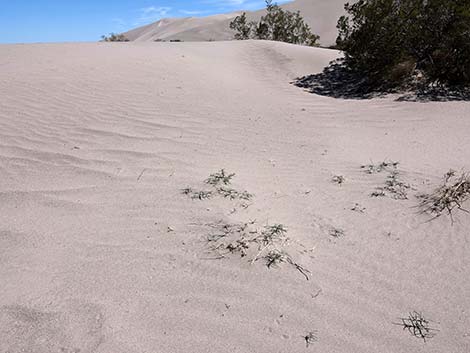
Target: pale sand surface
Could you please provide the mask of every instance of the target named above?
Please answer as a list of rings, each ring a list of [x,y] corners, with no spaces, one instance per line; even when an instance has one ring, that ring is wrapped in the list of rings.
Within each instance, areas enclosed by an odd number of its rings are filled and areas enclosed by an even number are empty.
[[[66,353],[249,352],[389,352],[462,353],[470,351],[470,216],[457,211],[453,227],[447,215],[427,224],[428,216],[418,214],[416,194],[434,189],[449,168],[470,170],[470,107],[466,102],[428,103],[394,102],[392,98],[368,100],[341,100],[313,95],[289,84],[294,77],[320,71],[338,52],[276,43],[252,42],[5,45],[0,47],[0,352]],[[312,273],[309,281],[287,264],[275,269],[235,256],[213,261],[204,240],[211,230],[206,224],[218,222],[244,222],[254,219],[260,224],[284,223],[292,242],[287,251]],[[180,192],[184,187],[205,188],[203,180],[221,168],[237,174],[232,185],[255,195],[247,209],[237,207],[237,202],[218,198],[202,201],[190,199]],[[400,177],[417,190],[409,190],[409,200],[369,197],[376,187],[384,184],[385,174],[367,175],[359,166],[385,160],[399,161]],[[413,310],[421,311],[439,331],[426,343],[393,324]],[[307,348],[303,336],[315,329],[318,340]],[[328,234],[332,226],[343,229],[346,236],[336,239]],[[335,173],[347,179],[341,187],[330,181]],[[356,202],[365,207],[364,213],[350,211]]]
[[[201,17],[173,18],[162,19],[158,21],[129,31],[123,34],[132,41],[142,41],[171,40],[178,39],[184,41],[188,41],[233,40],[235,32],[230,29],[230,23],[236,16],[240,15],[243,11],[233,13]],[[297,0],[281,5],[284,9],[295,12],[300,11],[302,16],[306,22],[311,28],[313,33],[320,35],[320,42],[323,46],[327,46],[335,44],[337,33],[336,25],[340,16],[344,14],[344,4],[345,0]],[[263,9],[258,11],[246,11],[248,20],[260,21],[258,20],[267,12]]]

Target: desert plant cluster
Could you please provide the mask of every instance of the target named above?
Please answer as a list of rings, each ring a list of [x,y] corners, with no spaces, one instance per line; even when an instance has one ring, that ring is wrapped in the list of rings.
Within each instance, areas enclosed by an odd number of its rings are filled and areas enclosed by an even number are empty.
[[[275,268],[284,263],[290,265],[300,272],[308,281],[309,277],[309,272],[306,268],[294,261],[292,257],[286,250],[290,243],[290,239],[287,235],[287,228],[281,223],[267,224],[262,227],[257,226],[257,221],[248,221],[250,222],[232,224],[224,222],[208,225],[212,230],[205,240],[207,243],[210,251],[215,254],[215,258],[224,258],[230,254],[236,254],[243,258],[250,257],[250,263],[253,264],[262,260],[268,268]],[[195,200],[206,200],[211,199],[214,195],[219,195],[231,201],[237,200],[248,201],[254,196],[246,191],[239,191],[231,187],[232,181],[236,173],[227,173],[224,168],[221,170],[211,175],[203,182],[212,188],[211,190],[195,190],[189,187],[182,190],[182,194],[186,195]],[[247,207],[243,203],[241,207]]]
[[[289,245],[290,239],[287,235],[287,228],[282,224],[278,224],[266,225],[260,228],[256,226],[256,221],[251,221],[246,223],[230,224],[226,223],[211,225],[215,230],[208,235],[207,240],[209,250],[215,254],[217,258],[223,258],[230,254],[236,254],[243,258],[248,257],[251,264],[262,260],[268,268],[275,268],[284,263],[289,265],[298,270],[308,281],[310,271],[295,261],[286,249]]]
[[[384,186],[377,187],[377,189],[370,195],[378,197],[384,196],[388,196],[392,198],[400,200],[404,200],[408,199],[408,195],[407,190],[411,189],[411,185],[400,180],[399,173],[398,171],[393,171],[388,175]]]
[[[460,211],[469,214],[470,211],[464,208],[464,203],[470,200],[470,173],[464,171],[458,172],[451,169],[444,175],[442,184],[438,186],[429,193],[420,193],[415,195],[419,202],[415,207],[419,208],[421,212],[432,216],[431,221],[447,213],[453,225],[454,221],[454,211]],[[361,168],[368,174],[378,174],[384,172],[388,174],[385,181],[385,185],[377,187],[370,195],[372,197],[381,197],[388,196],[397,200],[409,200],[408,192],[416,189],[409,184],[401,180],[400,172],[398,168],[400,162],[388,161],[377,164],[372,164],[362,165]],[[357,203],[351,210],[362,213],[365,209]]]
[[[104,35],[101,37],[101,41],[106,42],[129,42],[129,40],[125,35],[121,34],[110,33],[108,36]]]
[[[252,21],[248,21],[246,13],[236,17],[230,24],[230,28],[235,31],[235,39],[241,40],[254,39],[278,41],[295,44],[310,46],[316,46],[320,37],[312,33],[310,28],[299,12],[293,12],[285,10],[271,0],[266,0],[266,6],[267,14],[261,17],[260,22]]]
[[[408,200],[408,190],[412,189],[411,185],[401,180],[400,172],[398,168],[400,162],[386,161],[381,162],[383,163],[375,164],[371,164],[360,166],[367,174],[376,174],[386,172],[387,176],[384,185],[376,187],[376,189],[372,192],[370,196],[375,197],[385,197],[387,196],[399,200]]]
[[[418,81],[417,83],[437,85],[461,85],[470,83],[470,2],[466,0],[442,0],[438,1],[420,0],[360,0],[344,6],[347,14],[339,19],[337,27],[339,31],[337,47],[345,52],[345,65],[352,71],[357,72],[366,77],[371,87],[386,86],[397,86]]]
[[[192,199],[204,200],[212,198],[214,196],[219,195],[225,198],[232,200],[237,200],[248,201],[252,199],[253,195],[246,191],[240,191],[230,187],[231,182],[235,174],[227,174],[225,170],[221,169],[219,172],[212,174],[205,180],[205,184],[209,185],[212,188],[208,190],[195,190],[190,187],[184,188],[182,191],[183,194],[188,196]]]

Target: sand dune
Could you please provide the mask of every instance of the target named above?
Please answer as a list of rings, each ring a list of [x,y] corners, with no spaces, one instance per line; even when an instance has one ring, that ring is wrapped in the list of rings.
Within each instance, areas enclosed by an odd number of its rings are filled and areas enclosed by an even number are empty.
[[[229,27],[230,22],[243,11],[234,13],[204,17],[177,18],[163,19],[156,22],[124,33],[126,37],[133,41],[177,40],[188,41],[220,41],[233,39],[234,33]],[[293,11],[300,11],[308,24],[311,26],[313,32],[321,36],[320,43],[325,46],[334,44],[337,36],[336,24],[339,17],[343,14],[344,0],[297,0],[283,5],[283,8]],[[265,12],[265,10],[251,12],[247,11],[248,18],[251,20],[258,20]]]
[[[293,46],[279,43],[247,41],[207,43],[113,43],[25,45],[0,45],[0,352],[134,353],[149,352],[298,352],[423,353],[466,352],[470,351],[469,215],[456,212],[454,226],[446,216],[427,223],[428,217],[418,213],[416,194],[434,189],[448,169],[470,168],[468,131],[470,127],[468,102],[416,104],[385,99],[348,101],[312,95],[288,83],[295,77],[320,71],[339,53],[328,50]],[[253,263],[234,254],[218,260],[207,244],[207,236],[218,232],[219,225],[256,220],[256,226],[283,223],[291,240],[286,249],[295,261],[310,271],[309,280],[287,263],[268,270],[261,259]],[[208,189],[203,180],[222,168],[235,173],[233,188],[251,192],[254,198],[243,207],[240,202],[216,197],[205,201],[193,200],[181,193],[182,188]],[[366,174],[360,165],[387,160],[399,161],[399,178],[412,185],[407,201],[369,195],[385,182],[387,173]],[[439,332],[425,343],[394,324],[414,309],[422,312]],[[304,337],[312,331],[318,339],[307,347]],[[341,186],[331,182],[333,175],[343,175],[346,180]],[[331,237],[331,229],[343,229],[344,237]]]

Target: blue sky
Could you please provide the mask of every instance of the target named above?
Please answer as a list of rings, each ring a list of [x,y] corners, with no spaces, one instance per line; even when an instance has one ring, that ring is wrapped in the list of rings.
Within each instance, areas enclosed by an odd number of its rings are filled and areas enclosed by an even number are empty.
[[[264,7],[264,0],[127,0],[63,0],[0,0],[0,43],[62,42],[69,41],[94,41],[99,40],[101,35],[113,32],[121,32],[156,21],[161,18],[170,17],[205,16],[213,14],[229,12],[242,9],[251,10],[259,9]]]

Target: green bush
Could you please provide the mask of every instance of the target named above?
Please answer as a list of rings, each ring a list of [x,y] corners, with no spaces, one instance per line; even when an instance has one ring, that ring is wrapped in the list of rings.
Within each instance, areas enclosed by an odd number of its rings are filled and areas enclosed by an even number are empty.
[[[299,12],[293,12],[284,10],[276,4],[272,4],[272,0],[266,0],[267,14],[261,17],[259,22],[252,21],[251,23],[247,21],[246,13],[236,17],[230,24],[230,28],[236,31],[235,38],[236,40],[256,39],[278,41],[302,45],[315,46],[320,37],[312,33],[308,24],[304,20]]]
[[[248,23],[247,21],[246,12],[241,15],[236,17],[230,24],[230,28],[236,32],[234,37],[238,40],[246,40],[252,38],[252,33],[254,26],[255,23]]]
[[[419,77],[427,84],[454,85],[465,85],[470,83],[470,0],[360,0],[355,3],[344,5],[347,15],[340,18],[337,26],[339,33],[337,40],[337,48],[344,50],[346,67],[357,73],[365,74],[372,86],[398,86],[409,80],[412,76]]]
[[[127,38],[122,34],[109,33],[111,34],[108,36],[103,35],[101,38],[102,38],[102,41],[107,42],[129,42],[129,39]]]

